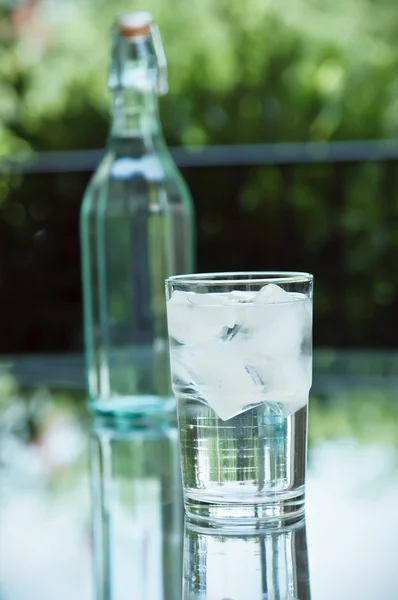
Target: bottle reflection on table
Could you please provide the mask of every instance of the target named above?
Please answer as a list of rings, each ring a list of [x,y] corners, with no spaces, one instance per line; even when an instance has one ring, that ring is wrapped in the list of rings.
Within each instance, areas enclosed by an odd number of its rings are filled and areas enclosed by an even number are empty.
[[[95,600],[130,600],[134,598],[142,600],[180,600],[181,596],[183,529],[182,491],[176,427],[159,418],[146,422],[145,417],[133,420],[98,417],[94,420],[91,432],[90,457]]]
[[[305,519],[294,524],[270,529],[249,530],[244,528],[211,528],[188,521],[185,526],[183,589],[183,600],[310,600],[310,589]]]

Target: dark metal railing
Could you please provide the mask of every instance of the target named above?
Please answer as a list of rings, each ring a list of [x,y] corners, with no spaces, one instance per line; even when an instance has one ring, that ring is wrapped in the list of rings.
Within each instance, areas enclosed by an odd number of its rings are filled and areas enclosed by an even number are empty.
[[[365,162],[398,160],[398,139],[389,140],[369,140],[322,142],[290,143],[253,144],[241,145],[221,145],[201,147],[177,147],[171,148],[172,155],[179,167],[217,167],[263,165],[290,165],[297,164]],[[77,150],[71,151],[41,152],[28,157],[16,156],[5,157],[0,160],[0,172],[17,171],[31,173],[70,172],[94,171],[103,154],[103,150]]]
[[[316,394],[343,392],[355,389],[376,389],[381,390],[396,389],[398,384],[398,352],[374,351],[338,351],[327,349],[316,349],[314,355],[314,380],[311,393]],[[69,389],[84,389],[84,362],[81,354],[47,354],[38,355],[0,356],[0,375],[7,372],[14,377],[21,386],[34,386],[41,384],[45,386]]]

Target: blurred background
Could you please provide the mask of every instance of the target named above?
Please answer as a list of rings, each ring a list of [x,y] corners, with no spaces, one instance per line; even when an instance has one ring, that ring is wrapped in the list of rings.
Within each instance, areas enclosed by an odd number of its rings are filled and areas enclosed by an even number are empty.
[[[312,271],[316,276],[315,343],[318,347],[357,348],[388,348],[396,345],[398,272],[395,267],[398,248],[398,53],[397,49],[398,7],[395,1],[286,0],[282,3],[272,0],[167,0],[126,1],[84,0],[3,0],[0,15],[0,321],[0,354],[79,352],[82,348],[80,269],[78,217],[83,191],[100,158],[106,140],[109,121],[109,97],[106,86],[110,46],[109,33],[116,12],[134,9],[150,10],[159,24],[168,60],[170,92],[160,103],[165,137],[193,194],[197,217],[197,270],[296,269]]]

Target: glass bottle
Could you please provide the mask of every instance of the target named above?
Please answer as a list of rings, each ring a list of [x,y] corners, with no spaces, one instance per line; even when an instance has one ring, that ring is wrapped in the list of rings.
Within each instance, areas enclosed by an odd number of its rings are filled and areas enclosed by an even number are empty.
[[[89,405],[94,412],[128,414],[174,409],[170,383],[165,305],[164,279],[171,274],[193,272],[194,218],[190,194],[166,146],[162,133],[158,110],[158,96],[167,93],[166,62],[158,29],[147,12],[120,14],[114,27],[109,85],[112,96],[112,121],[105,155],[88,186],[82,204],[80,219],[81,235],[86,373]]]

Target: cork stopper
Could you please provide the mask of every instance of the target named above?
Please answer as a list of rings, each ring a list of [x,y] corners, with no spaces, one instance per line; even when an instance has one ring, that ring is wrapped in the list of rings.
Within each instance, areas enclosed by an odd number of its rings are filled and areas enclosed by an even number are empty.
[[[143,36],[150,34],[152,22],[153,23],[151,14],[144,11],[137,12],[121,13],[116,18],[116,27],[121,37],[129,38]]]

